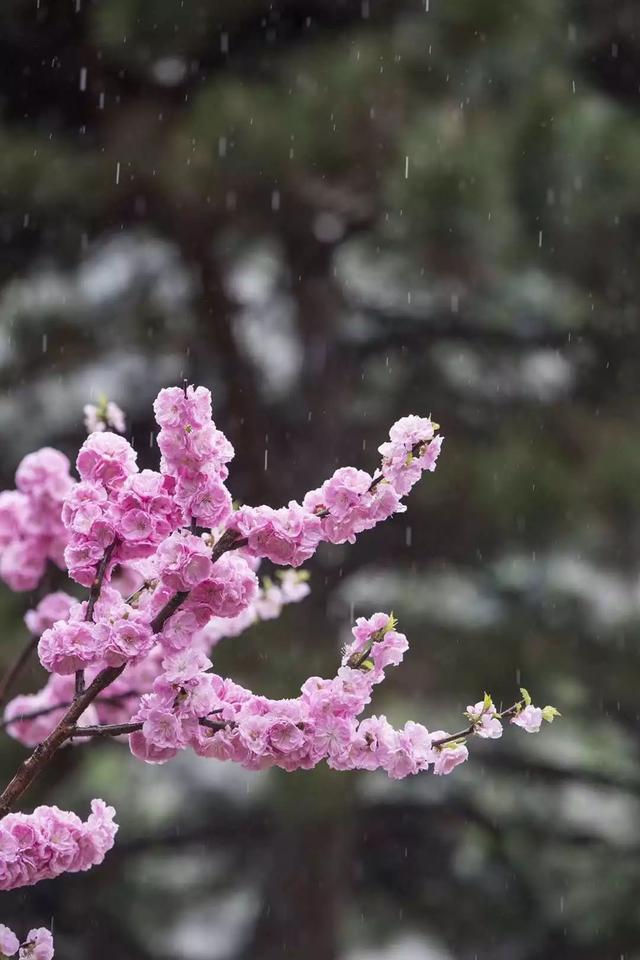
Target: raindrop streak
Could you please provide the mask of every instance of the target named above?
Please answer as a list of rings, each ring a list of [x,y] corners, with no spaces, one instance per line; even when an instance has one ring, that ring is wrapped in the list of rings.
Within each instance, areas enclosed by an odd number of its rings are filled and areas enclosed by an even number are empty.
[[[118,185],[120,180],[120,162],[116,162],[116,167],[115,181],[116,185]]]
[[[542,242],[543,232],[541,229],[538,234],[538,245],[540,249],[542,246]]]
[[[46,354],[48,347],[48,337],[46,333],[45,332],[42,336],[42,352]]]
[[[409,156],[405,156],[405,179],[408,179],[409,171]]]
[[[83,66],[80,70],[79,84],[79,88],[81,92],[86,91],[87,85],[87,68]]]
[[[407,525],[405,533],[405,542],[407,547],[411,547],[412,543],[412,527]]]

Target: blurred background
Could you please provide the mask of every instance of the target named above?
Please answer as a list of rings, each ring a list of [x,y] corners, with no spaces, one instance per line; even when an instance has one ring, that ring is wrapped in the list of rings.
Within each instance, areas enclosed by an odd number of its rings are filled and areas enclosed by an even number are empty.
[[[640,326],[637,307],[640,230],[640,8],[632,0],[5,0],[0,7],[0,479],[10,487],[19,458],[37,446],[53,443],[73,457],[83,437],[82,405],[103,392],[125,408],[141,463],[156,465],[150,402],[160,387],[188,379],[213,389],[216,421],[236,446],[231,489],[241,501],[281,504],[318,484],[341,463],[373,469],[390,424],[404,413],[434,414],[447,439],[438,470],[414,489],[407,513],[361,537],[354,547],[326,547],[309,563],[314,593],[282,616],[216,648],[216,669],[270,695],[292,695],[310,672],[331,676],[353,616],[393,608],[412,643],[409,656],[376,696],[375,711],[451,729],[484,689],[511,704],[521,683],[565,715],[538,738],[511,729],[500,743],[472,743],[472,761],[449,778],[422,776],[395,784],[376,774],[253,774],[187,754],[165,767],[144,767],[116,742],[64,751],[28,799],[85,811],[93,795],[116,805],[122,830],[103,868],[2,896],[2,919],[22,928],[54,921],[60,960],[452,960],[632,960],[640,957],[640,757],[638,733],[640,586]],[[8,663],[25,638],[21,617],[34,598],[1,590],[2,662]],[[4,781],[25,751],[5,737],[0,745],[0,770]],[[35,664],[25,684],[35,690],[44,678]]]

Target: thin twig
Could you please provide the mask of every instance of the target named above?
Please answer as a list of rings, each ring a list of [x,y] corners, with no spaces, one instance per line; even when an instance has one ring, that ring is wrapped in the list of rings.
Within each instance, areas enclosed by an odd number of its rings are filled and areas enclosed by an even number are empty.
[[[212,730],[217,731],[228,728],[230,726],[234,725],[235,721],[221,721],[211,720],[207,717],[203,717],[198,720],[200,725]]]
[[[69,736],[70,740],[76,737],[86,737],[117,736],[126,735],[141,730],[143,726],[143,722],[128,722],[130,723],[97,725],[91,726],[74,727]]]
[[[38,645],[39,636],[29,637],[24,649],[19,654],[5,675],[0,682],[0,709],[3,707],[17,678],[24,668]],[[35,599],[39,602],[53,589],[53,584],[54,565],[49,562],[37,591]]]
[[[28,642],[16,658],[11,666],[0,682],[0,710],[4,705],[9,696],[12,686],[35,650],[40,639],[37,635],[29,638]]]
[[[14,724],[20,722],[34,720],[58,711],[70,707],[73,701],[64,701],[32,711],[23,713],[15,716],[9,719],[4,719],[0,724],[0,731],[8,728]],[[130,698],[139,698],[141,694],[137,691],[129,691],[119,694],[115,694],[111,696],[98,698],[95,702],[96,705],[116,705],[121,701]]]
[[[432,741],[431,745],[435,747],[439,747],[452,742],[466,738],[477,733],[478,721],[470,723],[468,727],[458,732],[439,739]],[[514,714],[523,706],[524,701],[519,701],[514,704],[500,713],[493,714],[495,719],[501,720]]]

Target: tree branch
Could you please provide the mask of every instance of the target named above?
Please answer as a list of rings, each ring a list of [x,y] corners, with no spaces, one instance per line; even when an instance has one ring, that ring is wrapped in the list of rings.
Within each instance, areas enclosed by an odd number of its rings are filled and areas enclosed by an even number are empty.
[[[116,667],[108,667],[101,671],[89,686],[78,693],[67,711],[56,727],[20,766],[12,779],[0,796],[0,818],[7,814],[51,760],[56,751],[73,736],[77,721],[84,712],[105,688],[115,681],[124,671],[126,664]],[[178,592],[165,605],[151,622],[151,628],[155,634],[160,633],[166,621],[178,608],[188,596],[188,592]],[[213,547],[211,557],[214,564],[224,553],[245,545],[247,541],[238,537],[237,532],[227,530]],[[92,586],[89,600],[91,616],[97,600],[110,555],[109,547],[100,566],[104,563],[104,570],[100,580],[100,569]]]
[[[14,724],[20,722],[38,719],[60,710],[70,707],[73,702],[73,700],[59,702],[33,711],[26,712],[4,720],[0,724],[0,731],[8,728]],[[95,702],[98,705],[116,705],[121,701],[130,698],[139,698],[141,693],[132,690],[110,696],[97,698]]]
[[[91,623],[93,620],[95,604],[99,598],[102,586],[109,562],[116,544],[116,539],[107,547],[97,570],[96,576],[91,586],[84,620]],[[84,670],[77,670],[75,676],[75,691],[77,697],[82,693],[85,687],[84,676]]]
[[[458,740],[466,738],[475,734],[478,722],[471,722],[468,727],[458,732],[433,741],[431,745],[435,747],[439,747]],[[508,708],[501,712],[494,715],[496,719],[501,720],[509,717],[515,714],[523,705],[525,701],[518,701]]]
[[[79,727],[75,726],[69,735],[70,740],[76,737],[86,737],[117,736],[126,735],[141,730],[143,726],[143,722],[130,722],[128,723],[96,725]]]
[[[116,667],[109,667],[102,670],[88,687],[76,697],[62,719],[48,737],[37,746],[32,753],[20,766],[12,779],[0,796],[0,817],[5,816],[51,760],[56,751],[68,740],[78,719],[101,692],[119,677],[125,668],[126,664]]]

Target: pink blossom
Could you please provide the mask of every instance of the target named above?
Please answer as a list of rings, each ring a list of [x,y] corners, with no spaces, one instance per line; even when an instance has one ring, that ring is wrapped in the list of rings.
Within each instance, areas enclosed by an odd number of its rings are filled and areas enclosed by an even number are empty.
[[[97,660],[100,655],[100,636],[96,624],[76,621],[57,621],[54,625],[43,633],[38,644],[38,653],[41,663],[49,672],[61,674],[70,674],[85,668]]]
[[[374,716],[362,721],[359,726],[350,748],[350,757],[354,768],[368,770],[375,770],[381,768],[386,768],[390,764],[391,758],[396,746],[396,733],[391,725],[384,716],[378,717]]]
[[[19,956],[19,960],[52,960],[54,953],[53,936],[46,928],[31,929],[28,934],[25,942],[20,949]]]
[[[177,651],[184,649],[190,645],[198,633],[200,625],[199,620],[192,611],[183,608],[179,610],[168,619],[159,638],[164,648]]]
[[[13,956],[19,950],[19,941],[13,931],[3,924],[0,924],[0,955],[7,957]]]
[[[76,466],[82,480],[101,484],[109,490],[115,489],[121,485],[127,477],[137,471],[136,460],[137,454],[124,438],[111,432],[96,432],[91,434],[83,444],[77,457]]]
[[[16,485],[19,491],[29,496],[38,498],[47,497],[52,501],[61,502],[68,492],[73,482],[69,472],[70,466],[68,458],[59,451],[49,447],[45,447],[24,457],[16,472]]]
[[[23,458],[15,477],[20,490],[0,494],[0,576],[14,590],[34,589],[42,575],[48,559],[63,567],[63,555],[66,537],[61,518],[62,499],[74,483],[69,474],[69,462],[63,454],[51,448],[44,448]]]
[[[157,562],[160,575],[164,583],[173,590],[189,591],[209,576],[212,566],[209,549],[201,539],[183,531],[177,531],[160,544],[157,551]]]
[[[101,646],[101,654],[107,664],[111,666],[119,666],[127,662],[134,662],[147,655],[156,642],[148,621],[141,615],[134,612],[118,620],[110,626],[102,629],[104,640]]]
[[[383,475],[401,496],[406,495],[417,481],[424,470],[433,471],[441,447],[442,439],[434,436],[435,428],[430,418],[409,415],[400,419],[391,427],[389,440],[378,448],[383,457],[382,468]]]
[[[0,829],[14,838],[16,845],[15,853],[6,860],[0,860],[0,891],[34,884],[43,879],[49,879],[68,871],[72,872],[83,871],[102,862],[106,853],[113,845],[118,826],[112,821],[116,811],[95,799],[91,805],[92,813],[84,824],[75,814],[62,811],[55,807],[38,806],[32,814],[13,813],[6,816],[0,821]]]
[[[202,606],[206,611],[204,623],[213,616],[226,617],[233,617],[238,615],[255,599],[258,589],[257,577],[244,558],[231,554],[225,554],[212,567],[208,578],[199,583],[192,592],[189,601],[190,608],[196,609]]]
[[[539,731],[542,723],[543,715],[543,710],[530,704],[525,707],[511,719],[511,723],[515,724],[529,733],[535,733]]]
[[[501,722],[497,715],[496,709],[492,702],[479,701],[474,705],[468,705],[466,713],[469,718],[475,725],[474,733],[482,738],[495,739],[501,737],[503,731]]]
[[[4,549],[15,540],[19,538],[26,527],[26,520],[29,507],[29,499],[25,494],[15,490],[0,491],[0,549]]]
[[[456,742],[452,742],[436,748],[436,752],[433,772],[437,775],[446,775],[452,772],[454,768],[468,759],[468,749],[464,744]],[[437,740],[450,736],[444,731],[437,731],[432,734],[432,740]]]
[[[71,608],[76,602],[74,598],[62,591],[57,591],[46,595],[40,602],[35,609],[27,611],[24,618],[26,625],[32,634],[37,636],[53,625],[55,621],[66,619]]]
[[[233,516],[233,529],[248,540],[247,552],[257,557],[264,557],[277,564],[298,567],[313,555],[321,538],[321,526],[319,518],[294,501],[290,501],[289,506],[275,510],[269,507],[242,508]]]

